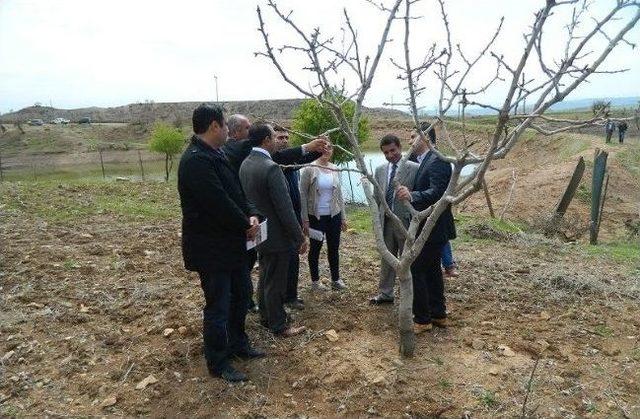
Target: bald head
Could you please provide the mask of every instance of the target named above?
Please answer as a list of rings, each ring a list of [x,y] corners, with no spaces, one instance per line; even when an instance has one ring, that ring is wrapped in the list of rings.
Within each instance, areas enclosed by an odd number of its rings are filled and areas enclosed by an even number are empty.
[[[227,123],[229,131],[229,138],[235,140],[242,140],[248,138],[248,132],[250,125],[250,121],[246,116],[239,114],[235,114],[228,117]]]

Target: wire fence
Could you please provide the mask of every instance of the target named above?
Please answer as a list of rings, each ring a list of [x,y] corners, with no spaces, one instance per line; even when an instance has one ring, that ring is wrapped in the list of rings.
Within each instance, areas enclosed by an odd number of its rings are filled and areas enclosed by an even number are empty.
[[[142,180],[163,179],[165,174],[165,165],[164,156],[144,150],[98,150],[96,151],[79,153],[18,155],[9,156],[0,154],[0,180],[5,181],[40,180],[63,180],[85,178],[101,178],[105,179],[123,177]]]
[[[0,154],[0,181],[52,180],[65,180],[85,178],[101,179],[111,179],[124,177],[134,180],[162,180],[165,176],[165,161],[163,155],[145,150],[98,150],[94,151],[71,154],[48,154],[18,155],[8,156]],[[362,185],[362,179],[356,172],[344,171],[340,173],[343,197],[348,204],[364,204],[366,199]],[[365,159],[372,174],[375,167],[384,162],[384,156],[380,153],[367,153]],[[180,156],[175,156],[173,162],[173,167],[169,179],[175,178],[175,173]],[[355,169],[355,164],[352,162],[339,165],[342,168]]]

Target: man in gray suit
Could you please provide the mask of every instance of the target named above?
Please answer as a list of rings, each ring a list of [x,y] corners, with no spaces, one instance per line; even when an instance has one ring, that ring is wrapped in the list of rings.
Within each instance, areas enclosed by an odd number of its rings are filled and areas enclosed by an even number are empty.
[[[393,213],[398,216],[405,226],[408,227],[411,217],[409,210],[396,196],[395,191],[397,184],[412,188],[419,165],[407,159],[401,169],[399,165],[402,155],[401,143],[398,137],[389,133],[380,140],[380,148],[388,162],[377,167],[374,176],[381,188],[386,201]],[[370,304],[376,305],[394,302],[394,285],[396,274],[393,268],[382,259],[381,264],[379,287],[379,293],[369,300]],[[394,227],[390,219],[385,215],[382,203],[378,202],[380,210],[385,243],[390,252],[395,255],[401,255],[404,243],[404,238]]]
[[[241,183],[248,199],[267,220],[267,240],[258,246],[260,274],[257,288],[258,302],[262,323],[277,335],[288,337],[303,333],[306,327],[294,327],[287,324],[287,316],[284,309],[289,265],[292,250],[297,249],[301,255],[307,251],[307,244],[295,214],[284,174],[279,165],[272,160],[272,154],[277,150],[274,131],[270,125],[257,123],[249,128],[249,139],[254,141],[256,145],[241,165],[239,174]]]

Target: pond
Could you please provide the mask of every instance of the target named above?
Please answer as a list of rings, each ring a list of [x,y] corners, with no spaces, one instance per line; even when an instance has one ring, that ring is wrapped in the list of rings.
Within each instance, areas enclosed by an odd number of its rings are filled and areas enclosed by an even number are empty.
[[[357,173],[347,172],[341,172],[341,185],[345,201],[352,203],[358,203],[362,204],[366,203],[366,199],[360,178],[360,177]],[[366,152],[364,155],[365,161],[370,171],[373,172],[375,168],[387,162],[384,156],[381,152]],[[470,165],[463,168],[462,173],[462,177],[472,174],[475,166],[474,165]],[[342,165],[339,167],[356,169],[356,166],[354,161]]]

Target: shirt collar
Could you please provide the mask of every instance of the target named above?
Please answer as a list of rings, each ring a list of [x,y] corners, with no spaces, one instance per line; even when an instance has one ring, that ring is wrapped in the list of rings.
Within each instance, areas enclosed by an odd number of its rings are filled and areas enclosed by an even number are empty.
[[[260,147],[253,147],[252,150],[255,151],[259,152],[265,155],[270,158],[271,158],[271,154],[265,149]]]

